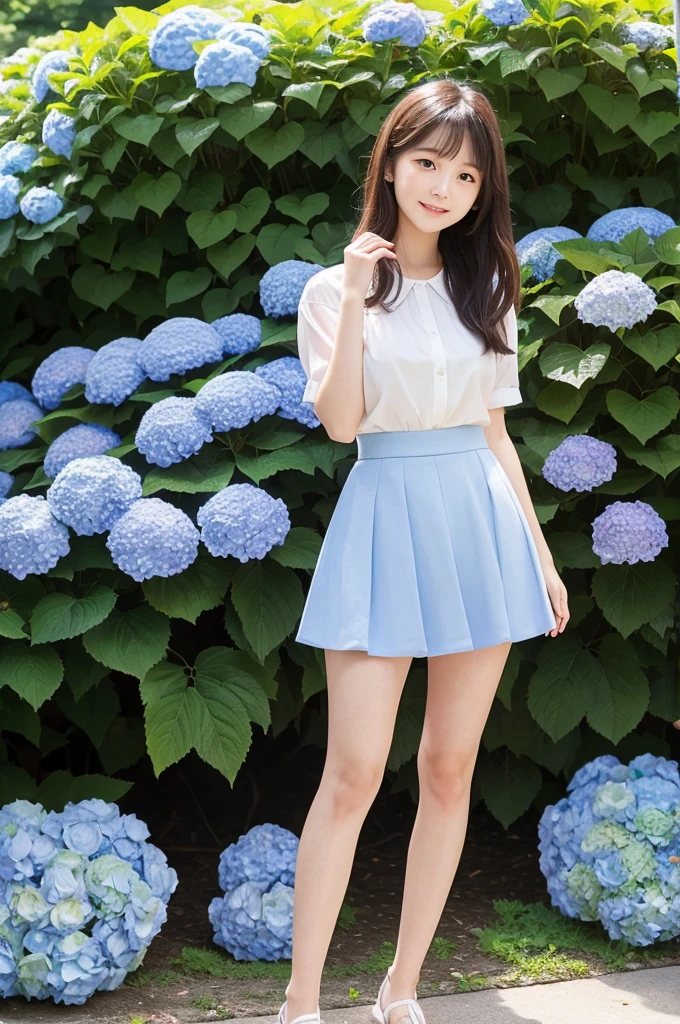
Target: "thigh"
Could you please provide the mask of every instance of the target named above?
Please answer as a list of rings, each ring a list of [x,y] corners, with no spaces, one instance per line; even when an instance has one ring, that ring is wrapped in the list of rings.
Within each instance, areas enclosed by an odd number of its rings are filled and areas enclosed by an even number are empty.
[[[399,702],[412,659],[410,656],[396,657],[373,656],[364,651],[342,651],[326,649],[325,653],[328,699],[328,746],[326,764],[331,770],[349,765],[372,767],[382,775],[391,745]]]
[[[426,709],[421,745],[424,753],[438,754],[447,751],[458,757],[473,756],[477,751],[481,737],[511,646],[510,641],[499,645],[429,658]]]

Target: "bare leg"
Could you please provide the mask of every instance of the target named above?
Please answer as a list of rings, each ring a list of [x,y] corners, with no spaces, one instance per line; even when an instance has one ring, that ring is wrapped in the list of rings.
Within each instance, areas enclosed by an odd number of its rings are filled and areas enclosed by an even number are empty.
[[[329,724],[327,752],[322,778],[301,834],[296,864],[294,905],[292,973],[287,996],[287,1021],[291,1024],[298,1015],[315,1012],[319,1003],[321,976],[328,949],[348,884],[361,826],[381,784],[392,740],[398,706],[412,657],[376,657],[361,651],[325,650]]]
[[[420,788],[418,808],[409,846],[398,942],[388,993],[389,1001],[413,997],[419,979],[421,967],[440,921],[459,861],[467,828],[471,781],[481,736],[512,643],[508,642],[500,645],[428,659],[428,688],[424,728],[418,754],[418,768]],[[391,1011],[389,1024],[396,1024],[404,1016],[405,1006],[400,1006]]]

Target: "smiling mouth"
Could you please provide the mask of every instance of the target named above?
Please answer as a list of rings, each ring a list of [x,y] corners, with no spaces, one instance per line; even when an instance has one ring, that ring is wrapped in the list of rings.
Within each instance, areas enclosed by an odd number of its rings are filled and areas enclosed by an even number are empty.
[[[435,207],[420,201],[420,205],[429,210],[433,212],[443,213],[448,211],[442,208]]]

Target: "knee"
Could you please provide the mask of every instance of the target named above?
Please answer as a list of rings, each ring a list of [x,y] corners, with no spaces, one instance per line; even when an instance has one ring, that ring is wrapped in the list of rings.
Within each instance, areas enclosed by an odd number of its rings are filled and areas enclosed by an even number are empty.
[[[469,797],[471,782],[476,759],[476,752],[456,751],[433,752],[420,749],[417,760],[419,785],[421,789],[441,804],[443,808],[454,808]]]
[[[370,762],[345,762],[324,771],[323,784],[332,803],[334,813],[340,817],[367,810],[378,792],[384,773],[384,765]]]

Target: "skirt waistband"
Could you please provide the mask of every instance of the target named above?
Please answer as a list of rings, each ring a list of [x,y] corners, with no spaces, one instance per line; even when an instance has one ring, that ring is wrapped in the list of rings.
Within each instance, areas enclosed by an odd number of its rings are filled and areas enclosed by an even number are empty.
[[[377,431],[357,434],[358,459],[432,455],[458,452],[489,447],[483,425],[475,424],[462,424],[457,426],[439,429],[392,431]]]

